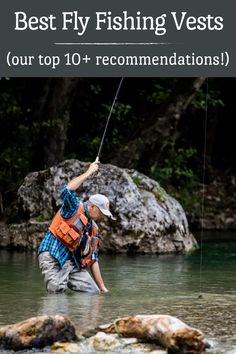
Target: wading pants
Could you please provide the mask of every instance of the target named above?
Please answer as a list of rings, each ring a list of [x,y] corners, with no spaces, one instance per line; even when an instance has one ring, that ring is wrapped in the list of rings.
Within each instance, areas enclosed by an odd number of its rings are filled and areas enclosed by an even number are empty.
[[[61,268],[58,262],[55,258],[51,256],[49,252],[43,252],[38,255],[39,260],[39,264],[41,271],[43,275],[46,286],[48,292],[57,293],[64,292],[68,288],[75,291],[81,292],[96,293],[100,293],[100,291],[92,277],[90,276],[89,272],[84,269],[80,270],[75,266],[71,260],[66,261],[63,267]]]

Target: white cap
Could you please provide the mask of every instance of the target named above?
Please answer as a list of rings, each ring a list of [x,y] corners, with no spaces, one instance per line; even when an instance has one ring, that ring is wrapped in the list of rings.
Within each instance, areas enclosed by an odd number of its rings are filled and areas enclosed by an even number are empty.
[[[107,197],[101,194],[97,194],[90,196],[89,201],[90,202],[94,205],[98,207],[103,214],[109,217],[113,218],[113,216],[109,209],[109,201]]]

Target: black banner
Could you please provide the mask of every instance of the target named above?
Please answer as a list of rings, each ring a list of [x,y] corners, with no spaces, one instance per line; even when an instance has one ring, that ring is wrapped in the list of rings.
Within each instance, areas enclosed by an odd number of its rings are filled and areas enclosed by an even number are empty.
[[[95,2],[91,0],[83,1],[66,1],[56,0],[38,2],[13,0],[6,2],[2,2],[0,6],[1,45],[0,66],[0,76],[78,76],[91,77],[124,76],[128,77],[137,76],[199,76],[203,75],[212,76],[236,76],[236,45],[233,37],[235,32],[235,6],[234,2],[226,3],[218,0],[198,1],[143,1],[129,2],[124,0],[117,2],[105,0]]]

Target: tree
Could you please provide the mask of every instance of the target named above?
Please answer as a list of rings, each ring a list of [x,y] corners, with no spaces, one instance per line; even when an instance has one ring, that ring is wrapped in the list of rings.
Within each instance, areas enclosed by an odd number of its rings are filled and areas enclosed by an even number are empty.
[[[51,78],[46,81],[43,94],[39,101],[39,107],[36,112],[39,124],[39,132],[37,144],[36,158],[39,166],[49,167],[63,160],[65,151],[65,147],[67,139],[67,130],[70,117],[70,105],[78,79],[74,78]]]
[[[181,117],[201,87],[205,80],[204,76],[199,78],[178,80],[174,91],[168,99],[168,102],[164,102],[159,108],[158,113],[156,110],[153,115],[145,120],[145,126],[138,134],[135,138],[130,141],[126,142],[125,147],[112,159],[112,163],[130,168],[137,167],[139,163],[147,162],[151,160],[155,161],[159,159],[163,151],[167,145],[174,141],[176,135],[176,131]]]

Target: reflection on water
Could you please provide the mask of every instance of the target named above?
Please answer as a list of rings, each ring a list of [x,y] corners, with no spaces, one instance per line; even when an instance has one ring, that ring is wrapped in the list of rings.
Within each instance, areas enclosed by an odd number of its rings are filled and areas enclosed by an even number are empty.
[[[46,314],[50,315],[55,314],[61,314],[65,315],[69,314],[71,318],[76,325],[77,328],[82,330],[86,328],[86,329],[93,328],[102,323],[98,320],[103,318],[101,317],[103,305],[105,298],[104,296],[82,294],[74,293],[70,292],[69,294],[47,294],[41,298],[41,303],[37,314]]]
[[[110,292],[104,296],[82,294],[69,291],[65,294],[56,295],[46,294],[42,278],[39,272],[36,256],[29,253],[10,253],[6,251],[0,251],[0,324],[7,324],[19,321],[38,314],[68,314],[75,324],[78,330],[83,331],[111,321],[116,318],[134,314],[169,314],[177,317],[189,324],[202,330],[213,343],[215,347],[212,353],[225,353],[236,349],[236,284],[235,277],[236,265],[235,261],[236,251],[236,243],[203,244],[203,261],[201,271],[201,285],[200,281],[200,252],[185,256],[181,255],[151,256],[102,256],[101,265],[105,281]]]

